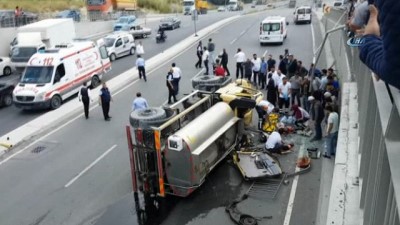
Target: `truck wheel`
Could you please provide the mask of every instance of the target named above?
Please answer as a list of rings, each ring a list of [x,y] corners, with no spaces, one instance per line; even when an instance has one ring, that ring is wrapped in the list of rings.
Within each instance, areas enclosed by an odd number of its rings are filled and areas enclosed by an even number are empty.
[[[130,50],[130,55],[134,55],[135,53],[135,48],[132,47]]]
[[[166,118],[166,112],[165,110],[161,108],[152,107],[150,108],[137,110],[132,112],[130,115],[130,124],[134,127],[147,127],[148,122],[152,122]]]
[[[142,34],[142,38],[146,38],[147,36],[147,34]]]
[[[192,87],[195,88],[199,85],[205,85],[220,84],[222,81],[223,80],[219,78],[221,77],[210,75],[202,75],[200,76],[199,76],[192,78]]]
[[[3,75],[6,76],[10,75],[12,71],[10,67],[6,66],[3,70]]]
[[[98,76],[96,75],[94,75],[91,79],[91,86],[92,88],[96,88],[100,83],[101,82]]]
[[[255,225],[257,224],[257,220],[254,218],[246,215],[242,215],[240,219],[239,223],[245,225]]]
[[[58,95],[54,95],[51,100],[50,103],[50,107],[52,110],[56,109],[60,107],[62,103],[62,100],[60,96]]]
[[[115,61],[116,60],[116,56],[113,52],[110,56],[110,61]]]
[[[4,96],[3,101],[3,105],[5,106],[9,106],[11,105],[13,101],[12,96],[11,94],[8,94]]]

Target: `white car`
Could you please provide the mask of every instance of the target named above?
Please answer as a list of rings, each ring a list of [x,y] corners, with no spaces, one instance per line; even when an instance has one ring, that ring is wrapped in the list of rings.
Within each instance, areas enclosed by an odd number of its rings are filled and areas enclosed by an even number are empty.
[[[223,12],[227,11],[226,7],[224,6],[219,6],[217,9],[218,12]]]
[[[11,74],[12,73],[12,69],[11,62],[10,58],[6,57],[0,57],[0,76],[7,76]]]
[[[107,36],[103,38],[103,40],[107,49],[107,51],[111,61],[113,61],[120,57],[127,55],[131,55],[135,54],[136,47],[134,42],[134,38],[130,33],[121,31],[119,31],[108,35]]]

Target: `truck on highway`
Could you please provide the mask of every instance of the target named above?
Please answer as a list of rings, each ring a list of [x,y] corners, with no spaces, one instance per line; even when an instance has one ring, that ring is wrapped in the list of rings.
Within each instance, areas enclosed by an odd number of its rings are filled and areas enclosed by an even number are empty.
[[[91,41],[76,41],[71,43],[63,45],[56,45],[55,48],[44,50],[34,54],[30,59],[20,81],[13,92],[13,100],[16,106],[23,109],[46,108],[56,109],[61,106],[62,102],[66,99],[77,93],[85,81],[93,87],[98,86],[103,75],[111,69],[111,64],[106,49],[104,45],[99,46]]]
[[[243,5],[242,1],[238,0],[229,0],[228,5],[228,10],[231,11],[238,11],[243,10]]]
[[[112,19],[112,14],[117,11],[133,11],[137,9],[137,0],[87,0],[86,2],[86,6],[90,20],[108,19]]]
[[[67,43],[72,42],[76,37],[74,24],[72,19],[47,19],[38,22],[23,26],[18,28],[17,32],[16,43],[12,48],[11,57],[11,61],[13,65],[18,72],[22,72],[32,55],[39,51],[49,48],[53,47],[58,44]]]
[[[195,10],[196,10],[198,14],[206,14],[209,8],[209,6],[207,0],[183,0],[183,11],[184,15],[192,15]]]
[[[231,83],[213,92],[196,90],[176,103],[165,108],[151,108],[133,111],[130,116],[130,126],[126,127],[131,164],[133,189],[136,194],[139,189],[148,198],[152,198],[160,201],[168,195],[187,197],[203,184],[207,176],[223,159],[233,151],[241,139],[245,128],[251,126],[253,110],[256,104],[262,100],[263,96],[262,92],[252,88],[246,81],[238,80],[234,83]]]

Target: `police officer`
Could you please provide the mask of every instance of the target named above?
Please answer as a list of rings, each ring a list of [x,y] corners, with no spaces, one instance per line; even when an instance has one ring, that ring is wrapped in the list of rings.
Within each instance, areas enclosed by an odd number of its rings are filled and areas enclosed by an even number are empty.
[[[110,121],[111,117],[110,115],[109,117],[110,102],[112,101],[112,97],[108,88],[105,82],[103,82],[102,87],[100,90],[99,97],[99,103],[102,107],[103,114],[106,121]]]
[[[85,82],[84,81],[83,86],[80,90],[78,94],[78,97],[79,101],[82,101],[84,107],[84,111],[85,117],[87,120],[89,117],[89,105],[91,98],[90,94],[90,90],[87,86],[87,83]]]

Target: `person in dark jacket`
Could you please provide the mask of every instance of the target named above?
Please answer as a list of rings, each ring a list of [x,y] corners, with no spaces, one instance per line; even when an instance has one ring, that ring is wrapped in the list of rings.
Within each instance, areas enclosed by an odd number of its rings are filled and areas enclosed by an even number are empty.
[[[293,76],[294,76],[297,70],[297,61],[292,54],[290,54],[288,59],[289,59],[287,67],[287,72],[289,79]]]
[[[283,74],[287,74],[287,63],[283,55],[281,55],[279,56],[280,62],[278,68]]]
[[[248,58],[243,64],[244,73],[245,77],[246,78],[250,81],[251,81],[252,73],[252,63],[250,59]]]
[[[322,139],[322,128],[321,124],[325,117],[323,108],[320,100],[316,100],[321,98],[317,92],[312,95],[314,96],[309,96],[308,100],[311,104],[310,109],[310,115],[311,119],[314,123],[314,128],[315,136],[309,141],[317,141]]]
[[[106,121],[110,121],[111,117],[110,115],[109,117],[110,102],[112,101],[112,97],[108,88],[105,82],[103,82],[102,87],[100,90],[99,97],[99,103],[102,107],[103,114]]]
[[[228,55],[225,48],[224,47],[222,54],[218,57],[222,59],[221,60],[220,62],[225,71],[226,71],[228,77],[229,75],[230,77],[230,73],[229,70],[227,66],[228,62]]]
[[[177,102],[176,96],[173,83],[173,72],[174,72],[172,68],[168,71],[168,73],[166,77],[166,87],[167,85],[169,95],[168,96],[168,104],[172,104],[171,98],[173,98],[174,102]]]
[[[79,101],[82,101],[84,107],[84,111],[85,117],[87,120],[89,117],[89,104],[91,99],[90,90],[87,86],[86,82],[84,82],[83,85],[78,94],[78,97]]]
[[[370,14],[369,20],[364,32],[363,38],[364,42],[360,47],[360,59],[381,79],[389,84],[394,86],[400,89],[400,81],[399,77],[400,71],[400,44],[399,40],[400,22],[399,11],[400,13],[400,1],[396,0],[375,0],[375,6],[371,5],[369,6]]]
[[[274,79],[272,77],[273,73],[271,71],[268,75],[268,79],[266,88],[267,90],[267,100],[273,104],[275,104],[277,101],[277,87],[276,87]]]
[[[273,58],[271,54],[268,56],[267,65],[268,63],[268,69],[270,72],[270,68],[275,67],[276,63],[276,60],[274,59]]]
[[[198,60],[195,65],[196,68],[202,68],[202,60],[203,48],[202,43],[200,40],[197,46],[196,53],[196,54],[198,58]]]

